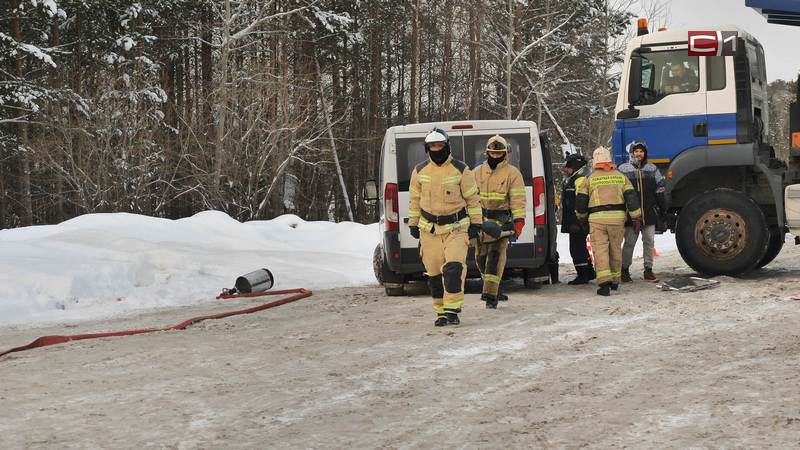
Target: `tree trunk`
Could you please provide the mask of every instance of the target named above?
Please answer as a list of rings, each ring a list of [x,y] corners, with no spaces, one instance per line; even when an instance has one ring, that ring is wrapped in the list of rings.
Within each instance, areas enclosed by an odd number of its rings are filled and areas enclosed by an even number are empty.
[[[20,202],[22,209],[20,213],[21,226],[28,226],[32,225],[32,213],[31,182],[30,175],[31,175],[28,132],[28,124],[23,120],[16,124],[19,143],[22,148],[19,161],[19,176]],[[17,12],[11,19],[11,29],[12,37],[18,42],[22,42],[20,24],[20,19]],[[19,80],[25,80],[23,61],[22,55],[18,55],[15,62],[16,70],[16,74]],[[16,0],[14,10],[18,11],[20,1]]]
[[[231,0],[224,0],[225,16],[223,22],[223,33],[222,44],[220,47],[220,59],[219,68],[221,77],[215,97],[216,103],[216,137],[215,154],[213,174],[213,191],[217,198],[218,204],[221,204],[221,194],[220,190],[223,161],[225,154],[225,139],[227,115],[227,108],[229,103],[228,92],[228,80],[229,62],[231,47],[231,23],[232,19],[231,8]]]
[[[412,23],[412,49],[410,99],[410,122],[415,123],[419,122],[419,82],[418,78],[420,59],[420,28],[421,0],[415,0],[414,9],[414,19]]]

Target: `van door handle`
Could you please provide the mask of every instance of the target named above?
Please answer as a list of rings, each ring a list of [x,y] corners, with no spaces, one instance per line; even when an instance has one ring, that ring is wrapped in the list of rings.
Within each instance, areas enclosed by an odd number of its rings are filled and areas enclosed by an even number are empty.
[[[707,137],[708,135],[708,126],[707,122],[699,122],[694,124],[693,129],[693,135],[696,137]]]

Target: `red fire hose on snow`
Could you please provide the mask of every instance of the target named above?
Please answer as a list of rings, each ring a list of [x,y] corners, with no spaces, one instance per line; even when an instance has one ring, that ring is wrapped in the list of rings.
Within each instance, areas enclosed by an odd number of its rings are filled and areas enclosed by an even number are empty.
[[[170,327],[105,332],[63,336],[43,336],[26,345],[13,348],[0,353],[0,357],[16,352],[73,341],[109,337],[126,336],[164,331],[183,330],[193,324],[210,319],[219,319],[239,315],[253,313],[299,300],[311,296],[312,292],[303,288],[286,290],[231,294],[225,289],[216,299],[227,299],[245,297],[252,297],[294,294],[284,298],[249,308],[196,317],[184,321]]]

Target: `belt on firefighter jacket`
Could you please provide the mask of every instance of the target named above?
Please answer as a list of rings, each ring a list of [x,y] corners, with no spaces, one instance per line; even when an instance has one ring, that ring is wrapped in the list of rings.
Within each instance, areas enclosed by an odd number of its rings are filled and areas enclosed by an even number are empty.
[[[421,216],[430,222],[436,225],[446,225],[454,223],[459,221],[467,216],[466,209],[462,209],[456,213],[447,215],[434,215],[424,210],[421,210]]]
[[[483,209],[483,215],[488,219],[507,221],[511,219],[512,215],[511,210],[501,209],[495,210],[487,209]]]
[[[605,211],[626,211],[626,206],[623,204],[612,204],[610,205],[602,205],[591,207],[589,209],[589,214]]]

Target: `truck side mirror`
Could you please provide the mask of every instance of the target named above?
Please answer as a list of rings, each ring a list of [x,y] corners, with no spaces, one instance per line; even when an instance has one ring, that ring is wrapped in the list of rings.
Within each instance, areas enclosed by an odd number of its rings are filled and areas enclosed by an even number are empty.
[[[641,55],[636,52],[634,52],[631,57],[630,71],[629,75],[628,92],[628,102],[631,107],[635,105],[639,102],[641,95],[642,73],[642,60]]]
[[[378,191],[377,182],[374,180],[369,180],[365,182],[364,191],[363,195],[365,203],[369,205],[373,205],[377,202],[378,198]]]

